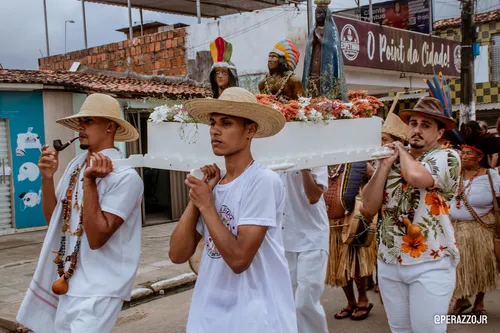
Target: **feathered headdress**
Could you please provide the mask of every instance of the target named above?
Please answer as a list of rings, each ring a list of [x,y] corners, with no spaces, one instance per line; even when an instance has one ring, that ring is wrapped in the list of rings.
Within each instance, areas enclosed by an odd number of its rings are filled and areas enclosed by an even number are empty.
[[[444,115],[450,118],[453,118],[452,110],[451,95],[450,89],[448,81],[443,77],[442,72],[439,72],[439,75],[434,74],[432,81],[427,79],[423,81],[425,81],[429,87],[430,91],[430,96],[439,100],[443,104],[444,108]],[[462,143],[462,139],[459,132],[455,129],[446,131],[446,135],[453,143],[460,144]]]
[[[219,37],[210,43],[210,50],[212,58],[214,63],[212,68],[219,67],[231,68],[235,68],[233,64],[230,62],[232,54],[232,44],[228,42],[221,37]]]
[[[299,60],[300,56],[300,51],[293,42],[289,39],[285,38],[275,44],[273,48],[270,52],[276,53],[281,56],[284,56],[291,71],[295,70]]]
[[[486,132],[486,133],[483,132],[480,125],[475,121],[470,121],[464,124],[460,128],[460,134],[463,140],[462,148],[469,148],[474,150],[485,155],[485,156],[493,154],[500,152],[500,137],[494,134]]]

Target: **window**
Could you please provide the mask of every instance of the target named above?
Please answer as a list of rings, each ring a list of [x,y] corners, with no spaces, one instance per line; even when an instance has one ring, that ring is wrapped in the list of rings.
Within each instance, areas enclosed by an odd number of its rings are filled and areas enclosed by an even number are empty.
[[[500,34],[497,34],[492,36],[492,49],[491,53],[492,57],[491,67],[492,81],[495,82],[500,82]]]

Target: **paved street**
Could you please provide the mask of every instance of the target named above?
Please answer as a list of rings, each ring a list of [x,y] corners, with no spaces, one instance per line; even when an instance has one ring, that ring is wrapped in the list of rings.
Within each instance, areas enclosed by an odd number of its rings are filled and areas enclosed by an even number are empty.
[[[38,231],[4,236],[0,236],[0,319],[14,320],[18,310],[35,270],[43,241],[45,236],[45,231]],[[180,265],[175,265],[168,259],[169,237],[176,223],[169,223],[143,228],[141,258],[140,265],[135,279],[134,288],[147,287],[160,280],[172,278],[191,271],[188,264]]]
[[[0,318],[13,319],[21,302],[34,270],[44,236],[44,232],[27,233],[0,237]],[[129,308],[123,310],[113,332],[118,333],[143,333],[154,332],[169,333],[184,332],[191,298],[192,289],[174,294],[168,294],[138,305],[134,304]],[[187,265],[175,265],[167,259],[169,237],[175,224],[165,224],[143,228],[143,244],[141,261],[134,287],[148,286],[159,280],[170,278],[191,271]],[[360,322],[354,322],[348,319],[338,321],[333,318],[333,314],[338,311],[345,305],[342,290],[327,288],[323,297],[323,303],[327,313],[330,332],[368,332],[372,333],[389,332],[386,317],[378,295],[373,292],[369,292],[370,301],[375,305],[368,319]],[[486,295],[486,307],[488,312],[488,325],[454,325],[449,328],[449,332],[489,332],[500,332],[500,290]]]
[[[131,308],[123,311],[112,333],[151,333],[155,332],[170,333],[184,333],[192,291],[192,290],[169,296]],[[379,300],[378,295],[373,292],[369,292],[370,301],[375,305],[366,321],[355,322],[349,319],[335,320],[332,316],[344,306],[343,292],[338,288],[334,289],[328,288],[323,297],[323,304],[328,317],[328,326],[331,332],[342,333],[346,332],[359,333],[385,333],[390,332],[384,310]],[[450,333],[487,333],[500,332],[500,290],[486,296],[486,307],[489,311],[487,325],[450,325],[448,331]]]

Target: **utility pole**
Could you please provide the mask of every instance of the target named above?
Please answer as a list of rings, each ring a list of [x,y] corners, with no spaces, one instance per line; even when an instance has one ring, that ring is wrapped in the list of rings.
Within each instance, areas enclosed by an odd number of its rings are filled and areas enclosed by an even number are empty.
[[[461,25],[461,33],[462,37],[461,50],[461,76],[460,74],[461,89],[460,124],[471,120],[475,120],[474,91],[474,65],[473,48],[472,46],[475,41],[475,37],[476,33],[474,21],[474,0],[462,0]]]

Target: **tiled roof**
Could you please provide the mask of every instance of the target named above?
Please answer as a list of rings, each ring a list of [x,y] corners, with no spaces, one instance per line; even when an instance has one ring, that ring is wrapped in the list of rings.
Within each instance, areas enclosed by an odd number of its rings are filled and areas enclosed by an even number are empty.
[[[500,9],[495,10],[491,11],[475,14],[475,23],[485,23],[495,21],[500,21]],[[433,24],[435,29],[442,29],[452,27],[457,27],[461,25],[461,17],[456,17],[458,18],[454,18],[437,21]]]
[[[181,99],[207,96],[210,92],[205,88],[184,83],[170,83],[164,82],[160,79],[151,80],[147,79],[113,76],[100,74],[93,74],[82,72],[54,71],[48,70],[6,70],[0,69],[0,83],[14,83],[41,84],[53,86],[60,86],[72,91],[97,92],[115,94],[124,97],[132,97],[147,96],[158,97],[162,96],[173,99]]]

